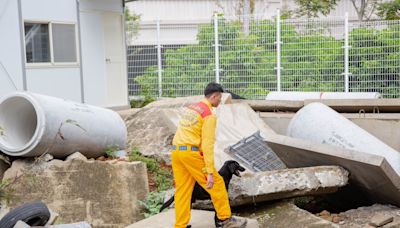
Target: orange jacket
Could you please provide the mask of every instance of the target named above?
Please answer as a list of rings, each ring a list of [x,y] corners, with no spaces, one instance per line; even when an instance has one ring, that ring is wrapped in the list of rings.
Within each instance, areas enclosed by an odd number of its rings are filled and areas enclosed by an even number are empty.
[[[202,172],[209,173],[213,173],[214,167],[214,147],[215,139],[216,119],[216,115],[212,111],[212,104],[205,99],[200,102],[196,104],[189,106],[185,111],[180,120],[178,128],[173,140],[173,145],[178,145],[197,146],[203,154],[205,164],[205,168]]]

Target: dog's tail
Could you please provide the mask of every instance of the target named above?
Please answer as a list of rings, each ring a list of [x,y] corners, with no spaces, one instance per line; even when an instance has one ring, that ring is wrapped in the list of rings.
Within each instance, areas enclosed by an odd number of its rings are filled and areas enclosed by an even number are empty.
[[[169,207],[174,201],[174,196],[171,197],[171,198],[162,205],[159,211],[160,212],[162,212],[164,209]]]

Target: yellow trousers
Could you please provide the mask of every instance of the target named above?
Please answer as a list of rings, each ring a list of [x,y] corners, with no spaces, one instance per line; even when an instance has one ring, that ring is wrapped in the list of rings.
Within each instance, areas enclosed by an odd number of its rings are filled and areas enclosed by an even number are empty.
[[[222,221],[231,217],[231,211],[227,192],[225,188],[224,180],[214,168],[214,184],[213,188],[209,189],[206,188],[207,182],[207,175],[202,171],[205,166],[203,158],[198,151],[184,151],[174,150],[172,153],[172,165],[176,190],[175,195],[175,209],[176,219],[175,228],[186,228],[186,227],[190,220],[191,200],[192,192],[196,181],[210,194],[212,202],[217,213],[217,217]]]

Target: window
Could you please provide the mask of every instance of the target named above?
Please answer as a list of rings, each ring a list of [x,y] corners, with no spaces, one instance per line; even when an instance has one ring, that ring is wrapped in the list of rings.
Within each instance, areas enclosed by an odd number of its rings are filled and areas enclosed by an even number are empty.
[[[26,63],[49,63],[53,64],[62,63],[77,63],[77,49],[75,31],[75,24],[46,23],[31,23],[25,22],[25,33],[26,55]]]
[[[49,33],[48,24],[39,24],[25,23],[25,31],[26,53],[26,59],[27,63],[37,63],[50,62],[50,56],[49,37]]]

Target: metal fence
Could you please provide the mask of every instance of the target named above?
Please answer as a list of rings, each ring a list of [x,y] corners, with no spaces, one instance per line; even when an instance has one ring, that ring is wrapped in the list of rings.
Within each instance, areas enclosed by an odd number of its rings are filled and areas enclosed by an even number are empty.
[[[400,98],[400,21],[349,22],[348,17],[312,20],[280,20],[279,16],[272,20],[252,19],[238,21],[235,17],[217,16],[207,20],[141,22],[137,33],[127,28],[127,34],[137,34],[128,40],[128,66],[129,92],[131,96],[173,97],[195,95],[201,94],[206,83],[213,81],[219,82],[227,89],[243,97],[263,100],[269,91],[312,91],[355,92],[379,92],[386,98]]]

